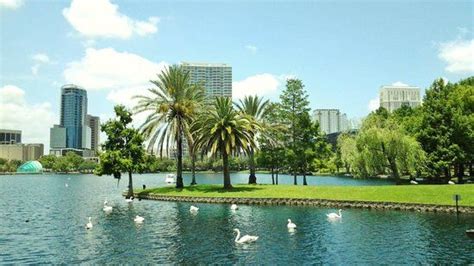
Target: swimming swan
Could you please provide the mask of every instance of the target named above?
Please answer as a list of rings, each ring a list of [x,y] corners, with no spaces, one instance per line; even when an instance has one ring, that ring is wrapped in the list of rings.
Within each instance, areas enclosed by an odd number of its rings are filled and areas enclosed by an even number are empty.
[[[145,218],[138,215],[136,215],[135,219],[134,217],[134,222],[137,223],[143,223],[144,219]]]
[[[235,232],[237,232],[237,235],[234,242],[242,244],[243,243],[248,243],[255,242],[258,238],[258,236],[255,236],[245,235],[240,238],[240,230],[238,229],[234,229]]]
[[[195,212],[193,213],[198,212],[199,208],[194,206],[191,206],[190,208],[190,212]]]
[[[448,184],[452,185],[456,185],[454,184],[456,183],[450,180],[449,182],[448,180]]]
[[[103,211],[106,212],[111,212],[113,209],[113,207],[111,206],[106,205],[108,204],[107,200],[105,200],[104,203]]]
[[[235,211],[236,209],[237,211],[238,207],[236,204],[232,204],[230,208],[231,208],[231,210]]]
[[[92,229],[93,227],[93,225],[91,221],[91,217],[88,217],[88,222],[85,227],[87,229]]]
[[[127,202],[128,203],[134,202],[133,201],[134,197],[132,196],[129,198],[124,200]]]
[[[411,184],[417,185],[419,183],[417,181],[411,180],[410,183]]]
[[[297,227],[296,224],[291,221],[291,219],[288,219],[288,221],[287,228],[290,229],[295,229]]]
[[[342,217],[341,209],[339,209],[338,213],[340,214],[334,213],[325,214],[327,215],[327,218],[332,219],[341,219]]]

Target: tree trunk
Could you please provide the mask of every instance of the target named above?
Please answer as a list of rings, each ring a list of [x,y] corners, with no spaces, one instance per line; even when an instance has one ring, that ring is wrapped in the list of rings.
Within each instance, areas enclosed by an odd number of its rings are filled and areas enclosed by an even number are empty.
[[[451,178],[451,173],[450,173],[451,171],[450,166],[448,166],[444,168],[444,173],[447,180],[450,180]]]
[[[398,185],[400,181],[400,177],[397,165],[396,164],[395,159],[388,159],[391,172],[392,172],[393,177],[395,180]]]
[[[229,168],[228,156],[225,150],[225,147],[222,147],[223,166],[224,180],[224,189],[232,189],[231,181],[230,177]]]
[[[470,177],[473,177],[474,175],[474,169],[473,167],[474,161],[471,161],[469,165],[469,173]]]
[[[129,175],[129,179],[128,190],[126,198],[131,198],[129,197],[133,196],[133,187],[132,176],[132,172],[130,169],[128,173]]]
[[[271,173],[272,181],[272,185],[275,185],[274,172],[274,167],[271,167]]]
[[[306,168],[304,168],[303,171],[303,185],[307,185],[306,174]]]
[[[297,176],[296,171],[293,171],[294,181],[294,185],[297,185]]]
[[[279,169],[277,166],[276,173],[276,177],[275,182],[276,180],[276,184],[277,186],[279,182],[278,178],[279,180]]]
[[[177,171],[176,188],[182,188],[184,187],[183,183],[182,172],[182,139],[181,130],[180,130],[178,135],[177,144],[178,147],[177,148]]]
[[[195,177],[195,166],[196,156],[194,152],[193,150],[191,158],[192,176],[192,180],[191,185],[196,185],[197,183]]]
[[[250,172],[248,184],[257,184],[256,179],[256,170],[254,158],[254,153],[252,149],[249,154],[249,170]]]
[[[457,178],[458,176],[458,182],[459,184],[463,184],[464,183],[463,179],[464,175],[464,164],[460,163],[458,166],[458,173]]]

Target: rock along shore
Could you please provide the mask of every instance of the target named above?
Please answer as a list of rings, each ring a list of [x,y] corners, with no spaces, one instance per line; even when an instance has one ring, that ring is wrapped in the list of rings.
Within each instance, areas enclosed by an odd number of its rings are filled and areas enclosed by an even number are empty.
[[[456,213],[456,207],[449,205],[439,205],[425,204],[407,203],[385,202],[361,201],[336,200],[316,199],[292,198],[243,198],[221,197],[202,197],[180,196],[174,196],[155,194],[146,194],[134,193],[134,197],[138,199],[181,202],[209,203],[226,204],[259,205],[276,205],[299,206],[309,206],[335,208],[358,208],[382,210],[391,210],[414,211],[428,212],[451,213]],[[463,206],[459,206],[459,213],[465,213],[474,214],[474,207]]]

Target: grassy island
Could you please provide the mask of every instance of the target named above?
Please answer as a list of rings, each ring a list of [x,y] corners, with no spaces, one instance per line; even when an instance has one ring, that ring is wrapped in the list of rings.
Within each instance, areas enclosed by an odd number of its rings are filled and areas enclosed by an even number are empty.
[[[235,185],[233,189],[229,190],[224,190],[221,185],[204,185],[190,186],[179,189],[172,187],[162,187],[135,191],[140,195],[145,195],[149,194],[165,196],[208,197],[256,198],[290,198],[358,201],[386,202],[407,203],[443,205],[453,205],[454,203],[452,198],[454,194],[460,194],[462,198],[460,202],[460,206],[474,206],[474,184],[467,185],[434,185],[390,186],[321,186],[265,185]]]

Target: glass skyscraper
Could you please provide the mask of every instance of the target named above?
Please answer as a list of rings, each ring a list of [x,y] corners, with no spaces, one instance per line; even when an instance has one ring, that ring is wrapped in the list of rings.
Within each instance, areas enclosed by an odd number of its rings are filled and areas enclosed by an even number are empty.
[[[62,86],[61,91],[61,99],[60,122],[60,126],[66,128],[66,148],[73,148],[80,149],[84,148],[83,138],[83,134],[87,131],[86,127],[87,103],[87,92],[82,88],[72,84]]]

